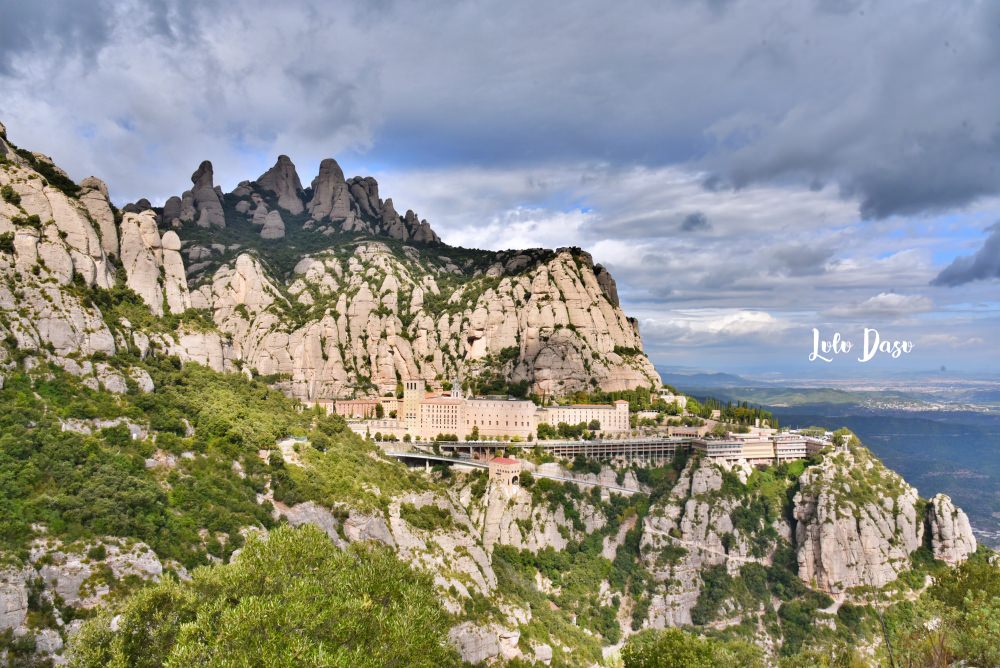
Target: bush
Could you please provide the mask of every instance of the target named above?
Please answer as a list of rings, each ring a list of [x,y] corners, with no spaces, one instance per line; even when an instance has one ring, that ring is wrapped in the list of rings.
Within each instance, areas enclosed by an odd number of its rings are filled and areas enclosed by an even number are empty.
[[[631,637],[625,645],[622,655],[625,668],[716,668],[720,666],[739,666],[743,668],[754,668],[763,666],[762,650],[752,645],[738,641],[724,641],[701,637],[673,628],[660,631],[648,630]]]
[[[400,517],[409,524],[419,529],[430,531],[447,530],[453,526],[453,518],[449,512],[433,505],[425,505],[419,508],[409,503],[403,503],[400,509]]]
[[[19,205],[21,201],[20,195],[8,184],[0,187],[0,197],[9,203],[15,205]]]
[[[73,639],[69,649],[71,665],[80,668],[114,665],[145,666],[173,665],[316,666],[458,666],[459,660],[447,641],[448,616],[440,606],[429,575],[415,573],[387,549],[355,545],[342,552],[322,532],[312,527],[293,529],[282,527],[272,532],[266,541],[252,539],[234,563],[196,569],[190,582],[177,583],[169,579],[138,591],[121,604],[87,622]]]

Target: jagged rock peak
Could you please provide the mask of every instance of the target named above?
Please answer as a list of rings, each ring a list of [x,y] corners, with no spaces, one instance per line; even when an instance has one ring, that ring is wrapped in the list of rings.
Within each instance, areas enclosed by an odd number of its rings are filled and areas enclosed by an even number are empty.
[[[206,187],[210,189],[214,188],[214,173],[212,163],[208,160],[204,160],[200,164],[197,170],[192,174],[191,179],[195,190],[201,189]]]
[[[321,161],[319,172],[312,182],[313,195],[307,206],[308,211],[313,219],[318,221],[328,218],[332,220],[349,219],[352,215],[351,196],[342,170],[338,163],[333,158],[328,158]]]
[[[257,179],[257,183],[262,189],[273,192],[278,198],[278,205],[295,215],[302,213],[304,209],[301,197],[303,189],[294,165],[287,155],[279,155],[275,165]]]
[[[220,191],[214,186],[214,174],[212,165],[210,161],[204,160],[193,174],[191,178],[193,185],[192,190],[184,195],[179,203],[175,200],[169,201],[169,206],[165,206],[165,219],[171,224],[175,213],[183,223],[194,220],[197,213],[197,224],[202,227],[225,227],[225,220]]]

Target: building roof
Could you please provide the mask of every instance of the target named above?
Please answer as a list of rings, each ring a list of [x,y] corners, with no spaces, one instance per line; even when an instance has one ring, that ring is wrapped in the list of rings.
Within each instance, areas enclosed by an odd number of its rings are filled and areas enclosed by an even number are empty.
[[[520,464],[519,460],[505,457],[495,457],[489,461],[492,463],[508,465],[515,464]]]
[[[464,403],[464,399],[442,396],[426,398],[422,403],[427,404],[437,404],[458,405]]]

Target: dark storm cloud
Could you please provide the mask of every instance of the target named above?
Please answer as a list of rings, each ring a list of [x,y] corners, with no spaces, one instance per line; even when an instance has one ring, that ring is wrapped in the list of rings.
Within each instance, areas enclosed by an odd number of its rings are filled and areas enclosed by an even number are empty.
[[[582,3],[569,12],[563,5],[514,0],[503,3],[381,2],[326,3],[304,0],[276,3],[248,0],[237,10],[222,2],[102,0],[96,3],[0,1],[0,115],[17,137],[33,140],[70,167],[117,177],[114,188],[130,197],[161,191],[164,172],[183,183],[198,159],[216,158],[222,178],[245,178],[234,170],[250,151],[257,162],[294,151],[305,165],[345,151],[397,166],[523,165],[595,161],[621,167],[680,165],[706,173],[706,185],[741,188],[757,183],[835,184],[870,218],[956,207],[1000,191],[1000,10],[996,3],[889,2],[830,0],[772,5],[748,0]],[[112,99],[118,116],[136,121],[133,138],[103,126]],[[111,145],[113,155],[78,156]]]
[[[932,281],[931,285],[952,287],[979,280],[1000,278],[1000,222],[989,228],[990,234],[979,251],[973,255],[957,258]]]
[[[12,59],[21,54],[40,51],[43,47],[53,54],[82,53],[91,56],[105,44],[109,34],[108,17],[111,3],[107,1],[72,0],[65,2],[24,2],[17,0],[4,0],[0,5],[0,74],[10,74],[12,70]]]
[[[703,213],[699,211],[688,214],[683,220],[680,227],[681,230],[687,232],[704,231],[710,229],[711,225],[708,220],[707,216]]]

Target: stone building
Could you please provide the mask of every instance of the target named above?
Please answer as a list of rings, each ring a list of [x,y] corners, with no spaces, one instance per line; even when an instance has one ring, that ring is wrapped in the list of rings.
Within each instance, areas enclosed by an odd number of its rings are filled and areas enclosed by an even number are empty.
[[[522,466],[520,461],[516,459],[503,457],[495,457],[489,461],[489,481],[494,484],[511,485],[518,485],[520,477]]]
[[[582,404],[563,406],[553,406],[538,409],[538,422],[556,426],[560,423],[575,425],[582,423],[590,423],[596,420],[600,425],[600,432],[625,432],[630,429],[629,414],[629,405],[627,401],[619,400],[612,405],[600,404]]]
[[[428,396],[422,380],[404,381],[404,395],[400,403],[401,409],[398,419],[398,431],[423,440],[433,439],[439,435],[454,435],[461,439],[478,434],[480,438],[533,438],[540,422],[555,426],[562,422],[574,425],[598,421],[600,431],[607,433],[621,433],[629,430],[629,402],[619,401],[611,405],[596,404],[546,407],[538,407],[532,401],[505,397],[464,398],[456,387],[446,395]]]

